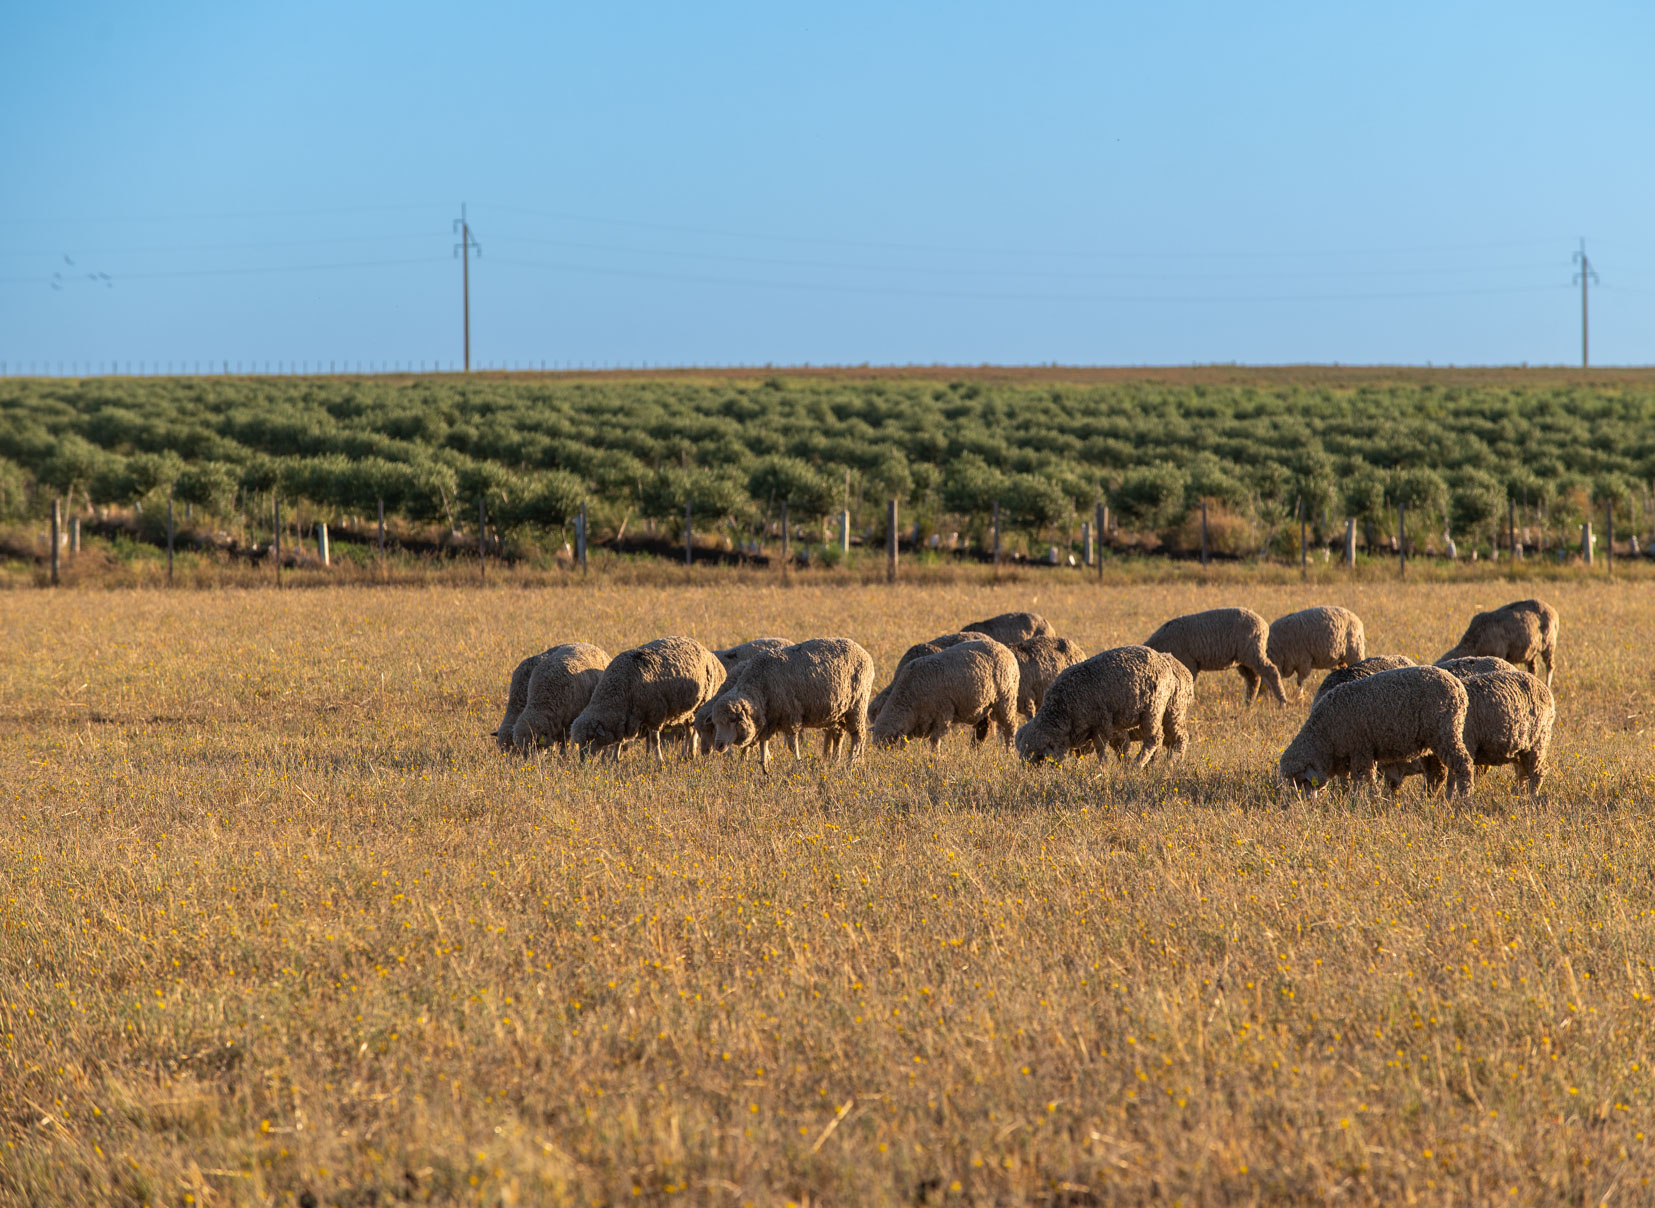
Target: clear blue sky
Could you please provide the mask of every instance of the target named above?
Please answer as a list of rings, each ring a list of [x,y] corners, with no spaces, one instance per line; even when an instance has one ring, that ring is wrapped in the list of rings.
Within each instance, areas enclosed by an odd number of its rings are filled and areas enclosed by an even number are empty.
[[[1655,6],[1641,3],[1154,4],[573,4],[553,5],[7,3],[0,26],[0,361],[18,362],[458,361],[461,277],[449,224],[465,200],[484,254],[473,266],[473,351],[479,363],[1008,363],[1165,364],[1208,362],[1570,363],[1579,361],[1579,303],[1569,255],[1583,234],[1604,286],[1593,294],[1593,363],[1655,363]]]

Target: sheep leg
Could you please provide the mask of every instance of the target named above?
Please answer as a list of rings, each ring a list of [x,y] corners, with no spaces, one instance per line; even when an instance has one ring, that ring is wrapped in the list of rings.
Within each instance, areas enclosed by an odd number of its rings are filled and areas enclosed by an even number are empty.
[[[1539,753],[1532,751],[1527,751],[1519,754],[1516,761],[1517,779],[1520,787],[1524,788],[1530,797],[1538,797],[1545,772]]]
[[[770,754],[768,738],[760,738],[759,745],[761,770],[764,775],[768,776],[770,771]]]
[[[789,733],[790,750],[795,762],[803,759],[801,745],[802,727],[794,727]]]
[[[1139,718],[1139,727],[1142,737],[1142,743],[1139,753],[1134,762],[1137,767],[1145,767],[1153,760],[1160,749],[1161,737],[1160,719],[1155,709],[1145,709]]]
[[[854,764],[862,758],[865,752],[869,722],[865,713],[862,709],[855,709],[849,717],[849,746],[847,761]]]
[[[1251,706],[1257,697],[1260,689],[1259,676],[1251,668],[1244,666],[1238,666],[1238,671],[1244,682],[1244,702],[1247,706]]]
[[[650,731],[650,739],[653,752],[658,763],[664,767],[666,761],[662,741],[662,733],[660,729]]]
[[[1016,724],[1015,704],[1008,699],[997,702],[994,708],[994,720],[1000,732],[1003,745],[1009,749],[1014,745]]]
[[[1450,799],[1471,794],[1473,782],[1473,768],[1469,753],[1457,735],[1451,735],[1449,740],[1439,744],[1432,754],[1448,766],[1448,789],[1447,794]]]
[[[1351,757],[1349,778],[1353,787],[1371,790],[1377,787],[1377,762],[1371,752],[1364,751],[1359,753],[1353,753]]]
[[[1287,703],[1279,672],[1267,659],[1261,666],[1256,669],[1255,673],[1261,677],[1269,688],[1279,704],[1285,705]]]
[[[1443,785],[1446,779],[1446,771],[1443,762],[1433,753],[1426,753],[1421,759],[1427,792],[1434,795]]]

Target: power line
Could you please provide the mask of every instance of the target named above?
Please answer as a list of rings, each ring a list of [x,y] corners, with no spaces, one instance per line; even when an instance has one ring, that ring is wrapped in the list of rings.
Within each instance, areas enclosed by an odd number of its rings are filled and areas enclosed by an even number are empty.
[[[1471,296],[1533,292],[1554,292],[1562,287],[1555,284],[1511,286],[1427,291],[1405,291],[1357,294],[1198,295],[1115,295],[1020,293],[950,291],[894,286],[876,286],[725,277],[618,268],[583,264],[533,261],[496,258],[491,263],[558,272],[668,280],[710,285],[872,295],[944,298],[958,300],[1055,302],[1064,303],[1225,303],[1381,300]]]
[[[485,207],[559,221],[580,222],[747,240],[813,244],[943,253],[1137,259],[1293,258],[1327,256],[1398,255],[1427,255],[1508,248],[1551,246],[1551,238],[1398,248],[1317,249],[1286,251],[1131,251],[1066,248],[1005,248],[922,244],[730,230],[600,216],[545,211],[497,203],[485,203]]]
[[[424,231],[406,234],[242,243],[183,245],[150,245],[124,248],[70,247],[51,249],[0,249],[0,255],[13,256],[50,256],[73,255],[77,256],[236,250],[258,250],[360,243],[395,242],[440,237],[444,232]]]
[[[1349,277],[1377,277],[1514,272],[1543,270],[1549,266],[1536,263],[1476,266],[1428,266],[1413,268],[1332,270],[1292,272],[1263,271],[1259,272],[1173,273],[1138,271],[1072,271],[1045,269],[993,268],[884,264],[866,264],[663,249],[497,234],[491,238],[505,242],[632,255],[657,256],[737,263],[859,271],[983,277],[1010,277],[1015,276],[1083,280],[1196,280],[1319,279]]]
[[[297,265],[262,266],[191,270],[173,270],[133,273],[107,274],[83,274],[108,283],[136,280],[249,275],[279,273],[386,267],[404,265],[442,263],[445,257],[418,257],[410,258]],[[24,277],[0,278],[0,282],[21,283],[50,283],[56,280],[74,281],[75,277],[63,278],[59,275]]]
[[[0,218],[0,225],[68,225],[78,223],[111,224],[213,221],[234,219],[333,216],[346,214],[401,212],[438,209],[445,203],[407,203],[393,205],[351,206],[305,209],[153,215],[53,217],[49,218]]]

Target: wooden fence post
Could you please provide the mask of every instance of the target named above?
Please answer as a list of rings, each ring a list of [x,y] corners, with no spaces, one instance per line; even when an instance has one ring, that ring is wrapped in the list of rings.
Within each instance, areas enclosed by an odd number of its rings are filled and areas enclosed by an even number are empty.
[[[1107,506],[1100,501],[1096,504],[1095,517],[1095,540],[1097,548],[1096,568],[1098,581],[1101,586],[1103,576],[1103,561],[1102,554],[1107,526],[1108,514]]]
[[[281,548],[281,532],[282,526],[279,494],[272,491],[273,511],[273,533],[272,550],[275,566],[276,587],[281,588],[282,553]]]
[[[899,537],[898,530],[898,503],[894,497],[888,501],[888,537],[887,582],[894,583],[897,577]]]
[[[1094,556],[1092,532],[1090,521],[1082,521],[1081,526],[1081,531],[1083,562],[1084,567],[1090,567]]]
[[[840,534],[839,539],[841,554],[848,554],[850,546],[850,513],[848,509],[841,509],[840,518]]]
[[[52,504],[50,540],[50,582],[53,587],[60,584],[60,553],[62,510],[62,500],[54,497]]]
[[[167,515],[167,581],[169,588],[173,582],[174,542],[175,531],[174,518],[174,501],[172,496],[169,492]]]
[[[1298,516],[1300,527],[1301,578],[1306,577],[1308,572],[1307,551],[1307,529],[1306,510],[1302,495],[1298,502]]]
[[[1399,569],[1400,577],[1405,578],[1406,572],[1406,538],[1405,515],[1405,503],[1399,503]]]
[[[1582,522],[1581,531],[1581,552],[1586,565],[1594,565],[1594,538],[1590,519]]]
[[[318,551],[323,567],[331,566],[329,532],[328,524],[324,521],[320,521],[317,526]]]
[[[81,519],[78,515],[70,520],[70,529],[69,550],[72,561],[81,550]]]
[[[1356,560],[1356,522],[1354,516],[1347,519],[1344,543],[1344,562],[1347,567],[1354,568]]]
[[[1607,572],[1612,578],[1613,572],[1614,549],[1613,508],[1612,499],[1605,499],[1605,559]]]
[[[576,523],[576,550],[577,562],[583,574],[587,571],[588,565],[587,551],[588,547],[588,516],[587,505],[584,500],[581,504]]]
[[[383,498],[379,498],[377,502],[378,524],[377,538],[378,544],[378,559],[383,563],[385,552],[385,518]]]

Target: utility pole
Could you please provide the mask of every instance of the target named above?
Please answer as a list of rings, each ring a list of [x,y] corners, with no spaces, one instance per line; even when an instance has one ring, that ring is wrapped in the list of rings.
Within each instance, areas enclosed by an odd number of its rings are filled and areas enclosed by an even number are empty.
[[[1574,277],[1581,289],[1582,353],[1582,368],[1589,367],[1589,337],[1588,284],[1599,282],[1597,274],[1592,270],[1582,236],[1579,249],[1573,256],[1573,262],[1581,267]]]
[[[471,234],[466,216],[466,207],[463,202],[461,217],[453,222],[454,231],[462,236],[461,241],[455,245],[454,254],[462,259],[463,319],[463,344],[464,372],[470,372],[469,272],[469,262],[473,251],[480,257],[482,249]]]

